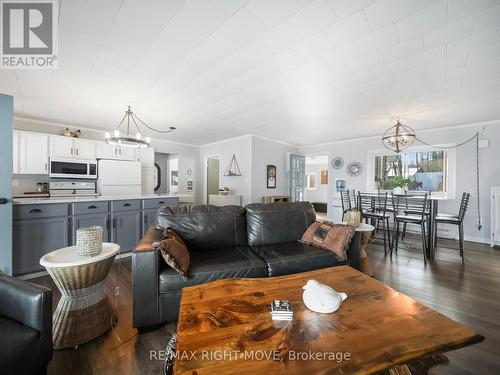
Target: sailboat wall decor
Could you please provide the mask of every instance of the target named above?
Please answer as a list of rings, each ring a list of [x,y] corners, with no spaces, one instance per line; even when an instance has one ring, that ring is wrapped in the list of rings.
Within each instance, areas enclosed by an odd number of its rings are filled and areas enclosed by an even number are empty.
[[[224,176],[241,176],[241,172],[237,161],[234,153],[229,164],[224,173]]]

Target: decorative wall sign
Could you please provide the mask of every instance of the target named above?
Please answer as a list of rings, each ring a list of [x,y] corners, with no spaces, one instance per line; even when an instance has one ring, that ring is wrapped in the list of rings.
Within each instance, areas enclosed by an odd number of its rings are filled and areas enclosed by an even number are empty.
[[[346,170],[348,174],[352,177],[356,176],[360,174],[362,170],[362,166],[360,162],[356,161],[354,161],[348,164]]]
[[[171,186],[177,186],[178,184],[178,171],[174,170],[172,170],[171,173]]]
[[[276,166],[272,165],[267,165],[267,188],[270,189],[275,189],[276,187]]]
[[[344,160],[340,157],[334,157],[336,158],[332,159],[331,164],[332,168],[336,169],[340,169],[342,168],[344,164]]]
[[[328,170],[321,170],[320,175],[321,184],[324,185],[328,184]]]
[[[224,173],[224,176],[241,176],[241,172],[237,161],[234,153],[229,164]]]

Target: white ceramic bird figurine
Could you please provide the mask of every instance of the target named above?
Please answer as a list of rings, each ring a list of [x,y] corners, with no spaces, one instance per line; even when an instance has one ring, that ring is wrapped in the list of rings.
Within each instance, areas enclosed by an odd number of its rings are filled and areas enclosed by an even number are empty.
[[[304,287],[303,300],[306,307],[312,311],[322,313],[331,313],[336,311],[347,297],[347,293],[338,293],[332,288],[315,280],[309,280]]]

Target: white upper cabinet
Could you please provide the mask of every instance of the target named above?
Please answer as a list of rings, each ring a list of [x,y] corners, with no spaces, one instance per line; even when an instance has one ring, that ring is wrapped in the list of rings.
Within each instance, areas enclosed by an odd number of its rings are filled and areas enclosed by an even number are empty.
[[[150,147],[148,148],[138,149],[138,156],[139,160],[141,163],[142,167],[153,167],[154,165],[154,148]]]
[[[78,158],[87,159],[95,159],[96,157],[96,141],[83,139],[75,139],[74,145],[75,149],[76,155]]]
[[[73,138],[61,136],[50,136],[50,156],[53,157],[71,158],[75,156],[75,151],[73,145]]]
[[[75,138],[62,136],[50,136],[51,143],[50,152],[51,157],[71,158],[88,159],[96,159],[96,141]]]
[[[138,159],[137,154],[137,150],[136,148],[128,147],[119,147],[119,151],[120,159],[125,160],[137,161]]]
[[[125,147],[120,147],[109,144],[105,142],[97,142],[97,158],[106,159],[126,160],[133,161],[137,161],[137,154],[135,148]]]
[[[48,174],[48,143],[49,137],[44,134],[25,132],[19,132],[19,139],[18,148],[19,152],[18,167],[18,174]]]
[[[13,174],[19,174],[19,134],[16,130],[15,132],[14,130],[13,135]]]

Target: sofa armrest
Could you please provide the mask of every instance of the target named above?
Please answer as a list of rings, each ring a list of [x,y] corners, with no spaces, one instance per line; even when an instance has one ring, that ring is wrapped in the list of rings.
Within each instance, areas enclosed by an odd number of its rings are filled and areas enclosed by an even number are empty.
[[[152,247],[152,243],[160,239],[162,232],[151,225],[134,251],[132,258],[132,276],[133,298],[133,327],[140,328],[154,325],[159,323],[159,306],[158,302],[159,290],[160,253]]]
[[[356,232],[354,236],[352,238],[349,248],[347,251],[347,261],[350,266],[356,269],[361,271],[361,236],[360,232]]]
[[[15,320],[41,333],[40,338],[52,337],[52,291],[48,288],[21,280],[4,274],[0,273],[0,316]]]

